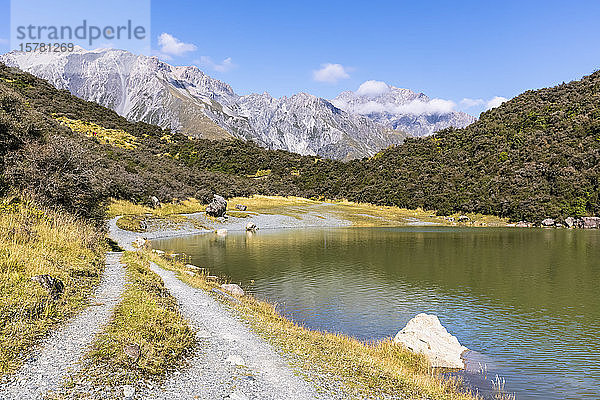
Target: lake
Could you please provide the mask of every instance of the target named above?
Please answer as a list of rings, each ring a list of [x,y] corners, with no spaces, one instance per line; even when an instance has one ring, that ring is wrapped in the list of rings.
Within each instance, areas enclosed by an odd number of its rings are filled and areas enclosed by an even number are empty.
[[[426,312],[438,315],[443,325],[474,353],[468,356],[470,372],[464,377],[484,394],[489,394],[491,380],[497,374],[506,380],[505,391],[516,393],[517,399],[600,399],[600,231],[551,229],[421,227],[396,228],[346,228],[260,231],[256,234],[234,233],[222,238],[212,234],[152,241],[155,248],[188,254],[193,264],[209,268],[211,273],[228,277],[257,296],[279,304],[279,310],[285,315],[310,328],[347,334],[363,340],[375,340],[393,336],[416,314]],[[480,364],[487,367],[487,375],[475,373]]]

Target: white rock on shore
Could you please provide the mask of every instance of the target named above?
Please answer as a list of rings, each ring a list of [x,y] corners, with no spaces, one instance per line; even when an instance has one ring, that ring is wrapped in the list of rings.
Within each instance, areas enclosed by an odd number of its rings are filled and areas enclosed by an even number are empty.
[[[222,284],[221,287],[224,290],[232,294],[239,296],[244,296],[244,294],[245,294],[243,290],[239,285],[235,284]]]
[[[464,369],[464,362],[461,357],[462,353],[468,349],[460,344],[457,338],[451,335],[441,324],[437,316],[421,313],[411,319],[403,329],[397,333],[394,339],[394,343],[399,343],[403,345],[413,352],[423,354],[430,360],[432,367],[453,368]]]

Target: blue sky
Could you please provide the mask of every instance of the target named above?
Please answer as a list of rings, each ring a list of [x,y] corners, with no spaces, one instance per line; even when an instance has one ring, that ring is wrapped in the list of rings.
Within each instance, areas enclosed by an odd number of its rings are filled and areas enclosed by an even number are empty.
[[[376,80],[422,92],[433,98],[451,100],[459,108],[477,116],[495,96],[510,98],[528,89],[538,88],[576,79],[600,67],[600,1],[506,1],[496,2],[474,1],[373,1],[365,2],[335,1],[190,1],[152,1],[152,44],[155,53],[176,65],[195,64],[212,76],[227,82],[240,94],[266,91],[277,97],[303,91],[331,99],[344,90],[355,90],[366,80]],[[0,52],[8,51],[9,23],[9,1],[0,0]]]

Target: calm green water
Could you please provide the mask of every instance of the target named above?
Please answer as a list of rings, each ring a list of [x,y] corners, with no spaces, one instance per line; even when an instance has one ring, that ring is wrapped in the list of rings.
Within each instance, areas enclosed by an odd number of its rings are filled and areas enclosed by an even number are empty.
[[[210,268],[213,273],[225,275],[257,295],[278,303],[283,313],[311,328],[344,333],[363,339],[378,339],[395,335],[416,313],[425,312],[437,314],[443,324],[465,345],[479,353],[468,356],[475,367],[479,361],[488,365],[488,377],[469,372],[466,377],[484,393],[490,388],[489,380],[497,374],[505,378],[507,391],[516,393],[518,399],[600,399],[600,231],[521,229],[474,229],[413,227],[390,229],[370,228],[318,230],[261,231],[255,235],[231,234],[224,238],[209,235],[156,241],[154,247],[189,254],[194,264]]]

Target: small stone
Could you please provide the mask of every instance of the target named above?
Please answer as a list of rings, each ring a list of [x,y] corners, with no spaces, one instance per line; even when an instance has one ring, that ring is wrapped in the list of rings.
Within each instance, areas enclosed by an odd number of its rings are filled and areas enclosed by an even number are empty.
[[[247,210],[247,206],[240,204],[236,204],[235,208],[240,211],[245,211]]]
[[[240,366],[245,366],[245,362],[243,358],[241,356],[237,355],[229,355],[225,361],[233,365]]]
[[[159,200],[156,196],[150,196],[148,201],[150,206],[155,209],[160,207],[161,204]]]
[[[128,358],[134,362],[136,362],[139,358],[141,354],[141,350],[139,345],[135,344],[129,344],[124,347],[124,352],[128,357]]]
[[[137,237],[132,243],[133,246],[138,248],[142,248],[145,247],[147,241],[145,238],[141,237]]]
[[[550,218],[545,218],[541,223],[542,226],[545,227],[550,227],[555,225],[555,223],[554,219]]]
[[[258,228],[254,222],[248,222],[246,226],[246,231],[253,232],[257,230]]]
[[[235,400],[249,400],[249,399],[245,394],[241,392],[236,390],[236,391],[230,394],[226,397],[226,399]]]
[[[457,221],[462,223],[470,221],[470,218],[468,216],[464,215],[460,215],[458,219],[459,220]]]
[[[132,398],[135,393],[135,387],[131,385],[124,385],[123,388],[123,392],[124,398],[129,399],[127,398]]]
[[[222,284],[221,287],[224,290],[232,294],[239,296],[244,296],[244,294],[245,294],[243,290],[239,285],[235,284]]]
[[[47,290],[50,295],[54,300],[58,300],[58,299],[64,291],[64,283],[59,279],[53,277],[49,275],[39,275],[31,277],[31,280],[40,284],[43,288]]]

